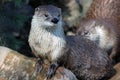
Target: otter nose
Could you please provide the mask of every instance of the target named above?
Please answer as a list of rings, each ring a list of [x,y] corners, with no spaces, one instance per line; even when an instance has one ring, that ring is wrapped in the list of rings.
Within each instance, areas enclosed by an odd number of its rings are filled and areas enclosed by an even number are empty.
[[[56,24],[56,22],[57,24],[59,20],[56,18],[54,18],[50,21]]]

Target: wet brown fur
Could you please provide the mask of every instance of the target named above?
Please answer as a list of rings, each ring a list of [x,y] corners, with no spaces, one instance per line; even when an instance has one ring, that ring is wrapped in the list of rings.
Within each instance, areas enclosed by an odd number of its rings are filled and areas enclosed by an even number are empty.
[[[107,19],[116,20],[116,21],[120,20],[120,15],[119,17],[120,13],[119,15],[120,11],[120,0],[93,0],[93,2],[87,14],[87,18],[92,19],[92,18],[95,19],[95,18],[100,19]]]

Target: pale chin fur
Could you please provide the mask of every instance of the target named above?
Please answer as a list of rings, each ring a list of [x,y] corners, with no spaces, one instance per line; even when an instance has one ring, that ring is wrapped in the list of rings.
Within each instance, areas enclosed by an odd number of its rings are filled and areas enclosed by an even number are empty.
[[[56,60],[61,56],[63,55],[62,49],[64,48],[66,43],[64,33],[62,28],[62,24],[61,19],[58,23],[57,25],[56,23],[56,26],[50,22],[43,21],[43,20],[39,18],[39,21],[37,17],[37,20],[36,17],[32,19],[31,29],[29,39],[30,46],[34,47],[34,48],[37,53],[38,54],[43,55],[43,56],[50,52],[51,52],[50,55],[52,60]],[[50,26],[49,27],[51,26],[52,28],[50,29],[45,29],[46,27]],[[42,45],[42,48],[39,47],[39,45],[39,43],[41,47]],[[53,29],[53,27],[57,27],[55,28]],[[34,44],[37,43],[38,45]],[[51,46],[51,47],[49,46],[50,44]]]
[[[51,22],[46,20],[46,21],[41,19],[41,17],[35,16],[33,16],[32,23],[36,23],[36,25],[41,27],[44,28],[50,28],[55,26],[57,25]],[[41,24],[42,24],[42,25],[41,26]]]

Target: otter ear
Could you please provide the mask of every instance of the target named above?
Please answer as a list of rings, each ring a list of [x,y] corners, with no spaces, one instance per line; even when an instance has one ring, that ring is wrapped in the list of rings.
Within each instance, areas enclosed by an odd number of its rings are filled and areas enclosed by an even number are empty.
[[[36,10],[34,11],[37,11],[41,8],[38,7],[34,9]]]

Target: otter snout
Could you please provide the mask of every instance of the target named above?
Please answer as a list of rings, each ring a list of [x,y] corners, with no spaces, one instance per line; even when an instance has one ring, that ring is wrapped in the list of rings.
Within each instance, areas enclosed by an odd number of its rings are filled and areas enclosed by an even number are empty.
[[[56,24],[57,24],[59,20],[56,18],[54,18],[50,21],[52,22]]]

